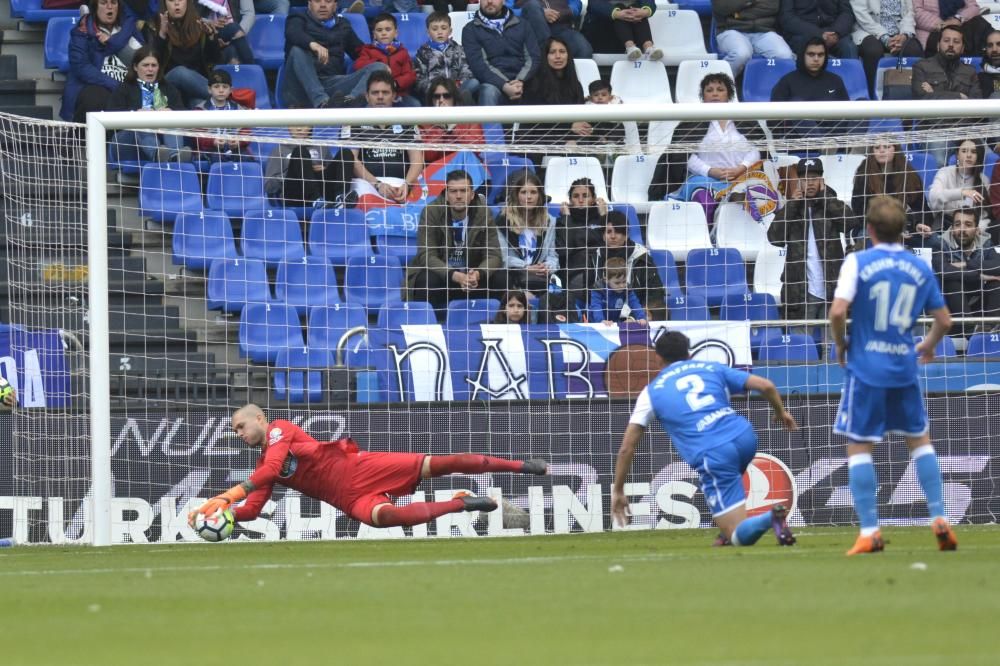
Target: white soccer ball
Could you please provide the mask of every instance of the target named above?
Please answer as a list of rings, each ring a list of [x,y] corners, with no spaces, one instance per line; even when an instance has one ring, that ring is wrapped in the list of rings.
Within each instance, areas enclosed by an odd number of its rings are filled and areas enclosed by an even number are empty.
[[[234,530],[235,524],[235,519],[230,509],[225,509],[216,512],[210,516],[206,516],[202,514],[197,515],[194,522],[194,529],[200,538],[206,541],[213,542],[218,542],[229,538]]]

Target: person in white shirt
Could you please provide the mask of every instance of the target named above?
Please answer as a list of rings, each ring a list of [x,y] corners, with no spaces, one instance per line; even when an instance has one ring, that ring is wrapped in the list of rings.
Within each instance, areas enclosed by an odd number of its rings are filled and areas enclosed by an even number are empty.
[[[990,222],[989,180],[984,173],[985,145],[977,140],[967,139],[960,142],[954,151],[955,164],[940,168],[934,178],[928,197],[928,206],[935,214],[934,231],[940,231],[943,226],[943,220],[950,217],[957,209],[970,208],[979,211],[979,228],[985,230]]]

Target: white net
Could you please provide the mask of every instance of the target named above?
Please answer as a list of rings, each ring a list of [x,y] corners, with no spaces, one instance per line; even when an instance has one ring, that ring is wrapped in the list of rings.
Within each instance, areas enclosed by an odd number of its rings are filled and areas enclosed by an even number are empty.
[[[772,427],[764,402],[735,400],[761,433],[761,456],[747,475],[753,509],[778,499],[795,500],[794,524],[852,523],[843,440],[830,434],[843,374],[830,355],[826,310],[844,254],[865,246],[864,210],[871,196],[884,193],[904,199],[909,211],[906,245],[934,266],[957,322],[924,375],[935,443],[942,457],[948,514],[956,521],[995,522],[999,509],[995,387],[1000,373],[999,258],[989,247],[997,233],[990,196],[998,126],[975,119],[733,122],[672,121],[666,110],[658,121],[594,119],[581,124],[493,124],[489,113],[421,126],[367,126],[364,114],[332,125],[256,129],[257,112],[244,113],[246,130],[109,132],[108,219],[113,542],[194,539],[184,520],[188,507],[247,478],[256,456],[229,434],[232,409],[254,401],[272,418],[288,418],[322,441],[350,433],[365,449],[438,453],[476,452],[551,460],[553,476],[543,482],[497,474],[426,481],[408,501],[446,497],[460,487],[503,496],[530,514],[524,526],[505,526],[502,517],[447,516],[426,527],[377,531],[298,493],[277,491],[258,520],[239,526],[238,538],[396,537],[605,530],[613,460],[635,396],[650,378],[650,342],[666,328],[686,331],[698,356],[753,369],[776,381],[804,429],[793,436]],[[3,119],[3,200],[11,350],[3,374],[18,377],[21,404],[12,416],[10,487],[0,485],[0,531],[34,543],[84,537],[81,505],[89,490],[86,240],[83,195],[86,164],[79,127]],[[691,473],[656,426],[636,460],[631,488],[638,528],[705,527],[710,515]],[[926,521],[926,507],[900,440],[877,448],[881,510],[887,521]],[[50,354],[38,373],[47,403],[29,402],[27,352],[45,345]]]

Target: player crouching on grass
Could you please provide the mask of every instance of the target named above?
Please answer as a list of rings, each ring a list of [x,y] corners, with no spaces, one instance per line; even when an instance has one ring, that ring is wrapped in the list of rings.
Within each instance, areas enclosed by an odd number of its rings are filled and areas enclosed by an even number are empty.
[[[333,506],[360,522],[376,527],[407,526],[422,524],[442,515],[464,511],[493,511],[499,507],[492,498],[457,494],[453,500],[441,502],[415,502],[399,508],[389,498],[412,494],[423,479],[456,473],[475,474],[494,472],[506,472],[545,475],[548,465],[542,460],[514,461],[477,454],[437,455],[362,451],[348,436],[326,444],[319,442],[293,423],[283,420],[267,421],[263,412],[257,405],[249,404],[235,411],[232,422],[233,431],[249,446],[262,449],[255,470],[248,480],[209,500],[188,516],[191,525],[198,514],[209,516],[244,499],[245,504],[233,508],[234,519],[239,522],[255,519],[271,495],[274,484],[278,483]]]
[[[628,523],[628,502],[624,493],[624,484],[630,470],[636,448],[653,417],[658,419],[680,457],[699,474],[701,489],[711,510],[713,519],[728,540],[735,546],[751,546],[772,528],[780,546],[791,546],[797,541],[786,524],[787,507],[776,505],[768,512],[748,518],[745,505],[746,496],[743,484],[743,474],[757,453],[757,437],[750,422],[730,407],[729,392],[758,391],[771,404],[776,421],[791,431],[799,429],[794,417],[786,411],[779,393],[771,380],[717,363],[691,360],[689,339],[680,331],[668,331],[656,340],[655,350],[664,367],[638,397],[617,457],[612,495],[612,520],[623,526]]]

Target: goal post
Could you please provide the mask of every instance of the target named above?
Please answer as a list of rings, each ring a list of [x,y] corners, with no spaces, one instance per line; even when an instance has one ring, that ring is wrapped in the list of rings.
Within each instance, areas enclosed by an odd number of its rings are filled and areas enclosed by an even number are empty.
[[[491,153],[535,162],[542,174],[541,157],[595,157],[612,207],[630,208],[628,236],[642,240],[652,256],[668,258],[681,277],[678,296],[665,297],[665,308],[680,312],[693,274],[692,249],[735,250],[748,294],[770,292],[780,308],[782,270],[771,271],[763,257],[785,257],[772,245],[748,248],[748,235],[764,236],[777,211],[728,239],[718,216],[701,224],[708,235],[702,245],[676,238],[680,217],[651,229],[651,220],[670,204],[687,211],[693,199],[628,200],[655,182],[612,188],[622,145],[570,145],[551,126],[579,120],[594,124],[632,122],[642,127],[642,158],[655,161],[665,154],[681,166],[705,134],[676,134],[658,142],[649,124],[818,120],[827,122],[826,131],[788,137],[768,130],[760,151],[777,175],[805,152],[819,159],[843,156],[854,170],[879,141],[944,154],[945,145],[968,136],[985,145],[1000,136],[998,100],[956,102],[643,104],[542,107],[279,110],[89,114],[86,126],[8,121],[5,133],[35,134],[50,149],[67,133],[75,135],[73,154],[58,156],[86,172],[86,272],[84,361],[78,371],[86,386],[65,410],[87,414],[88,446],[85,493],[60,480],[63,454],[28,444],[31,438],[57,432],[45,407],[19,407],[12,446],[18,453],[9,506],[0,503],[0,537],[10,514],[17,534],[31,542],[86,541],[94,545],[194,538],[181,519],[197,501],[243,480],[254,462],[227,433],[231,411],[254,398],[275,418],[290,418],[323,439],[353,433],[378,450],[409,450],[436,454],[477,451],[552,459],[556,476],[541,486],[497,478],[458,479],[422,486],[412,501],[442,496],[459,486],[515,498],[531,519],[519,532],[492,516],[475,522],[443,521],[420,530],[375,531],[352,523],[343,514],[289,492],[279,496],[240,538],[363,538],[592,531],[612,529],[607,513],[613,455],[637,388],[649,373],[647,346],[666,327],[687,331],[705,356],[765,373],[780,385],[805,426],[803,436],[788,437],[769,426],[763,402],[737,402],[761,433],[762,458],[749,480],[759,492],[796,493],[798,524],[847,524],[854,519],[844,493],[843,441],[829,435],[841,377],[828,355],[828,339],[815,343],[816,359],[802,363],[760,359],[769,331],[779,329],[800,341],[821,318],[726,319],[720,301],[705,305],[706,320],[676,318],[607,328],[599,321],[519,327],[477,321],[461,332],[443,320],[383,328],[376,307],[367,310],[366,333],[355,325],[331,343],[332,359],[366,355],[356,368],[350,360],[322,369],[318,400],[292,401],[292,374],[271,355],[256,358],[243,337],[253,327],[206,290],[212,255],[197,267],[181,266],[174,236],[184,212],[151,216],[135,167],[131,182],[115,183],[114,132],[128,129],[183,137],[189,146],[222,130],[253,129],[230,139],[273,148],[346,150],[360,140],[317,130],[331,127],[501,124],[507,141],[475,144],[426,144],[441,152]],[[994,523],[1000,510],[1000,436],[995,426],[1000,368],[987,356],[964,355],[962,350],[925,376],[945,473],[951,475],[955,519]],[[669,448],[668,438],[656,427],[647,438],[630,486],[640,529],[706,526],[710,517],[689,470]],[[25,269],[45,272],[69,241],[20,247],[18,216],[31,205],[30,197],[13,178],[5,184],[5,229],[22,264],[8,263],[8,281],[28,290],[12,299],[10,324],[32,329],[50,326],[44,289],[33,295]],[[888,521],[914,525],[926,517],[898,441],[881,447],[880,478],[894,489],[879,501]],[[295,220],[308,263],[313,254],[311,224],[336,217],[339,209],[322,202]],[[264,259],[268,312],[285,304],[277,296],[284,260]],[[424,196],[407,205],[399,223],[412,244],[429,187],[423,179]],[[207,219],[220,211],[208,204],[209,164],[193,177],[198,211]],[[229,234],[242,261],[248,217],[224,211]],[[828,168],[828,183],[847,204],[854,171]],[[370,222],[365,256],[379,256],[387,222]],[[330,257],[343,306],[351,260]],[[875,120],[943,121],[881,132]],[[747,196],[728,200],[723,193],[716,204],[748,217]],[[15,140],[1,146],[3,160],[22,159],[28,149]],[[999,319],[973,314],[955,320],[990,330]],[[298,310],[301,341],[311,340],[310,310]],[[317,128],[308,140],[278,130],[292,126]],[[255,180],[264,180],[268,161],[255,153]],[[132,246],[119,245],[115,224],[132,236]],[[491,216],[502,210],[503,198],[492,200]],[[489,190],[505,185],[486,173]],[[179,198],[193,194],[173,180]],[[803,300],[809,279],[799,276]],[[781,191],[779,209],[791,196]],[[549,215],[561,216],[555,200]]]

